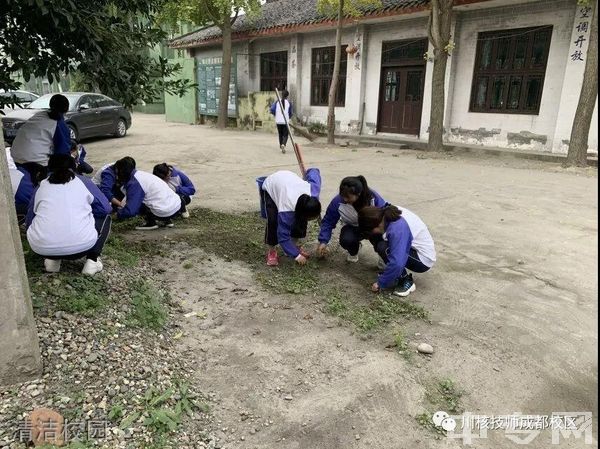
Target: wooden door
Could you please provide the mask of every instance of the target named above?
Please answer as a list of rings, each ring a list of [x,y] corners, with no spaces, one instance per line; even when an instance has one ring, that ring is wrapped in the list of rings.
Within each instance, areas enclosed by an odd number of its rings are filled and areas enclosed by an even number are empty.
[[[383,67],[382,72],[378,126],[378,131],[383,132],[418,135],[420,127],[425,68],[420,66],[412,67]]]

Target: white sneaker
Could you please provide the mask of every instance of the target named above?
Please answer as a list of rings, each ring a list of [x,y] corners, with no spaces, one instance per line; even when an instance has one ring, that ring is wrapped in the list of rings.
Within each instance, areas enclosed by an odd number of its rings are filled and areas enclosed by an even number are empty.
[[[187,210],[181,214],[182,218],[186,219],[190,218],[190,214]]]
[[[92,259],[87,259],[84,266],[82,270],[82,274],[89,275],[93,275],[103,270],[103,265],[99,259],[96,261],[90,260]]]
[[[287,153],[286,152],[286,146],[282,144],[281,146],[280,144],[280,148],[283,154]]]
[[[359,261],[359,257],[358,254],[354,255],[355,256],[348,254],[346,260],[347,262],[352,263],[356,263]]]
[[[380,256],[377,265],[378,269],[382,270],[386,270],[385,269],[387,265],[381,257]]]
[[[60,272],[61,264],[61,260],[45,259],[44,261],[45,271],[51,273],[56,273]]]

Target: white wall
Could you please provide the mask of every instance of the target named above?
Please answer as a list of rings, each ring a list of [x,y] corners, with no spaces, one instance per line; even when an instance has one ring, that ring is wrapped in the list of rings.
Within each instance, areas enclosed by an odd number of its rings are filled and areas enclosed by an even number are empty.
[[[571,1],[548,1],[518,6],[498,8],[462,13],[459,17],[459,34],[455,39],[457,50],[455,65],[455,83],[449,120],[450,127],[475,131],[482,127],[488,130],[499,129],[500,133],[492,137],[476,138],[465,132],[451,135],[449,140],[467,143],[476,143],[495,146],[508,146],[507,133],[517,133],[525,131],[548,137],[545,145],[534,141],[529,145],[519,145],[520,148],[543,150],[551,150],[559,111],[559,106],[568,54],[576,2]],[[532,27],[542,25],[553,25],[553,29],[539,115],[483,113],[469,113],[469,107],[478,32],[505,30],[513,28]]]

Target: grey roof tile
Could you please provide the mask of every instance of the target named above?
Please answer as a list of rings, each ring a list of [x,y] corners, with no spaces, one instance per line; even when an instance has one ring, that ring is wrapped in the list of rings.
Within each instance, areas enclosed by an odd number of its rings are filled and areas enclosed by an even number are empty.
[[[246,15],[240,16],[233,25],[233,35],[253,31],[264,31],[275,27],[304,25],[318,23],[332,18],[320,13],[317,9],[317,0],[278,0],[263,4],[259,15],[253,18]],[[215,26],[209,26],[170,41],[170,47],[187,47],[221,37],[221,30]],[[385,12],[426,6],[430,0],[382,0],[381,6],[363,8],[364,15],[379,14]]]

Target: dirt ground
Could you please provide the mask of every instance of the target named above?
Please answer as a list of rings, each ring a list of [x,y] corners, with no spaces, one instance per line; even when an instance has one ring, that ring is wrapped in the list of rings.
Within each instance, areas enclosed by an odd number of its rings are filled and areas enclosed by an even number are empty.
[[[561,447],[570,448],[597,447],[597,318],[597,170],[566,170],[551,164],[520,160],[461,156],[373,148],[329,147],[300,140],[307,166],[320,167],[324,182],[321,198],[325,204],[334,195],[341,177],[360,174],[388,201],[416,212],[428,225],[436,243],[438,262],[430,273],[415,276],[417,290],[409,300],[427,310],[432,321],[412,320],[401,323],[412,348],[421,341],[431,344],[436,352],[430,357],[415,354],[409,361],[384,347],[383,338],[368,338],[324,312],[315,299],[305,295],[273,295],[258,284],[249,266],[179,244],[173,246],[173,257],[164,260],[165,278],[177,300],[206,319],[187,319],[181,348],[185,356],[197,359],[197,378],[205,392],[212,392],[218,405],[213,410],[225,448],[462,448],[461,440],[437,439],[432,431],[419,424],[414,417],[427,409],[427,390],[434,379],[452,379],[462,391],[462,408],[474,414],[493,416],[516,414],[550,415],[554,412],[594,412],[594,434],[591,446],[572,438],[552,446],[550,431],[545,431],[524,447],[538,448]],[[126,139],[102,139],[85,143],[90,162],[96,167],[127,155],[134,157],[140,169],[150,170],[155,163],[166,161],[180,167],[194,180],[199,192],[191,204],[227,212],[255,211],[258,206],[255,178],[280,169],[297,170],[293,153],[280,154],[275,136],[258,132],[220,131],[206,127],[164,123],[164,117],[136,114]],[[331,261],[340,271],[330,282],[346,283],[356,270],[375,275],[376,257],[368,245],[363,245],[359,267],[345,265],[341,251],[335,251]],[[498,431],[473,442],[472,448],[497,448],[521,447]],[[182,260],[194,260],[193,269],[181,269]],[[373,296],[363,282],[365,304]],[[161,230],[152,239],[168,236]]]

